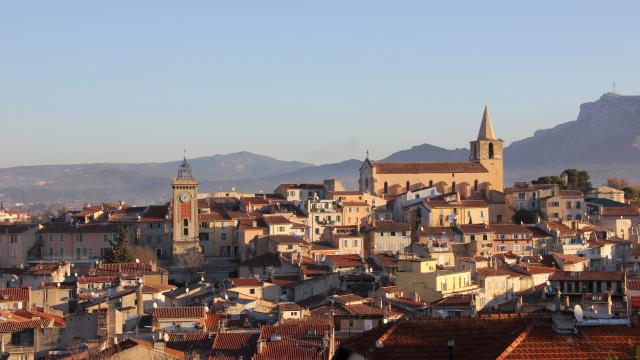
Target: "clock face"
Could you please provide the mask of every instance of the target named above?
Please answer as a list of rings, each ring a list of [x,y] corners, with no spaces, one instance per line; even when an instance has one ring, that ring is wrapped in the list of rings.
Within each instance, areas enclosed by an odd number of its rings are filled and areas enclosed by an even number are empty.
[[[180,195],[179,200],[184,203],[185,202],[189,201],[190,197],[190,195],[186,193],[184,193]]]

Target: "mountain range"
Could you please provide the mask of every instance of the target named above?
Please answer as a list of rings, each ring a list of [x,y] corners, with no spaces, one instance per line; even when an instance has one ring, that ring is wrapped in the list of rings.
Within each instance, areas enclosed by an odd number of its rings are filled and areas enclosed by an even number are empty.
[[[640,96],[623,96],[608,92],[596,101],[582,104],[577,119],[546,129],[536,131],[533,136],[514,142],[505,148],[505,184],[559,173],[563,170],[572,167],[588,169],[595,185],[602,183],[610,176],[621,177],[637,183],[640,178]],[[9,205],[16,203],[74,204],[123,199],[131,203],[164,203],[169,197],[170,178],[175,175],[178,161],[159,163],[111,163],[27,166],[0,169],[0,200]],[[302,162],[280,160],[248,152],[231,153],[190,159],[195,176],[200,180],[202,192],[225,190],[235,187],[238,191],[255,192],[270,192],[280,183],[314,182],[333,177],[341,179],[347,188],[355,188],[361,160],[352,159],[330,164],[314,165]],[[380,161],[407,162],[463,161],[468,159],[468,149],[446,149],[428,144],[423,144],[393,153]]]

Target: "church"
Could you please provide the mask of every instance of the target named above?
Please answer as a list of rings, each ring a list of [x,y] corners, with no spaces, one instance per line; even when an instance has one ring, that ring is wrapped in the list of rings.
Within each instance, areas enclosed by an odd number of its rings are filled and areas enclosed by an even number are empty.
[[[426,163],[382,162],[373,162],[366,158],[360,168],[359,185],[360,191],[384,197],[391,198],[408,191],[426,187],[435,187],[442,193],[457,191],[464,197],[470,197],[477,193],[486,194],[492,190],[504,191],[503,141],[495,136],[488,108],[485,106],[484,112],[477,139],[470,142],[470,152],[469,161],[463,162],[436,162]]]

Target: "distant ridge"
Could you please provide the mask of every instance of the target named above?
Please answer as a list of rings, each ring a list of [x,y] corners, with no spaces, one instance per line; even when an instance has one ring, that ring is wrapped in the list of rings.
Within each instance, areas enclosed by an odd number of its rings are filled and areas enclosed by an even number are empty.
[[[622,177],[634,183],[640,183],[640,97],[606,93],[596,101],[582,104],[577,119],[546,129],[538,130],[530,137],[514,142],[505,149],[505,183],[532,179],[542,175],[558,174],[566,168],[575,167],[590,170],[594,184],[603,183],[608,176]],[[169,183],[178,166],[178,161],[158,163],[114,163],[26,166],[0,169],[0,199],[9,204],[17,202],[32,203],[74,203],[121,199],[137,204],[164,203],[169,197]],[[342,180],[347,187],[356,188],[359,168],[363,159],[353,159],[330,164],[314,165],[302,162],[278,160],[270,157],[244,151],[235,153],[195,158],[190,160],[194,173],[200,181],[202,192],[225,190],[235,187],[240,191],[255,192],[271,192],[281,182],[315,182],[334,177]],[[390,162],[420,162],[467,161],[468,149],[450,150],[428,144],[422,144],[391,154],[379,161]]]

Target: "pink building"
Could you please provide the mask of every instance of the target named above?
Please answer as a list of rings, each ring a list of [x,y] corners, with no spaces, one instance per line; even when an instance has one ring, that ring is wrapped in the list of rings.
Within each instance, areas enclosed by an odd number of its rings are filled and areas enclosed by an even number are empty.
[[[68,260],[74,262],[82,261],[89,262],[103,257],[106,252],[111,250],[112,242],[117,240],[118,224],[111,224],[95,223],[76,225],[68,223],[51,223],[46,225],[37,232],[41,241],[41,256],[43,260]]]

